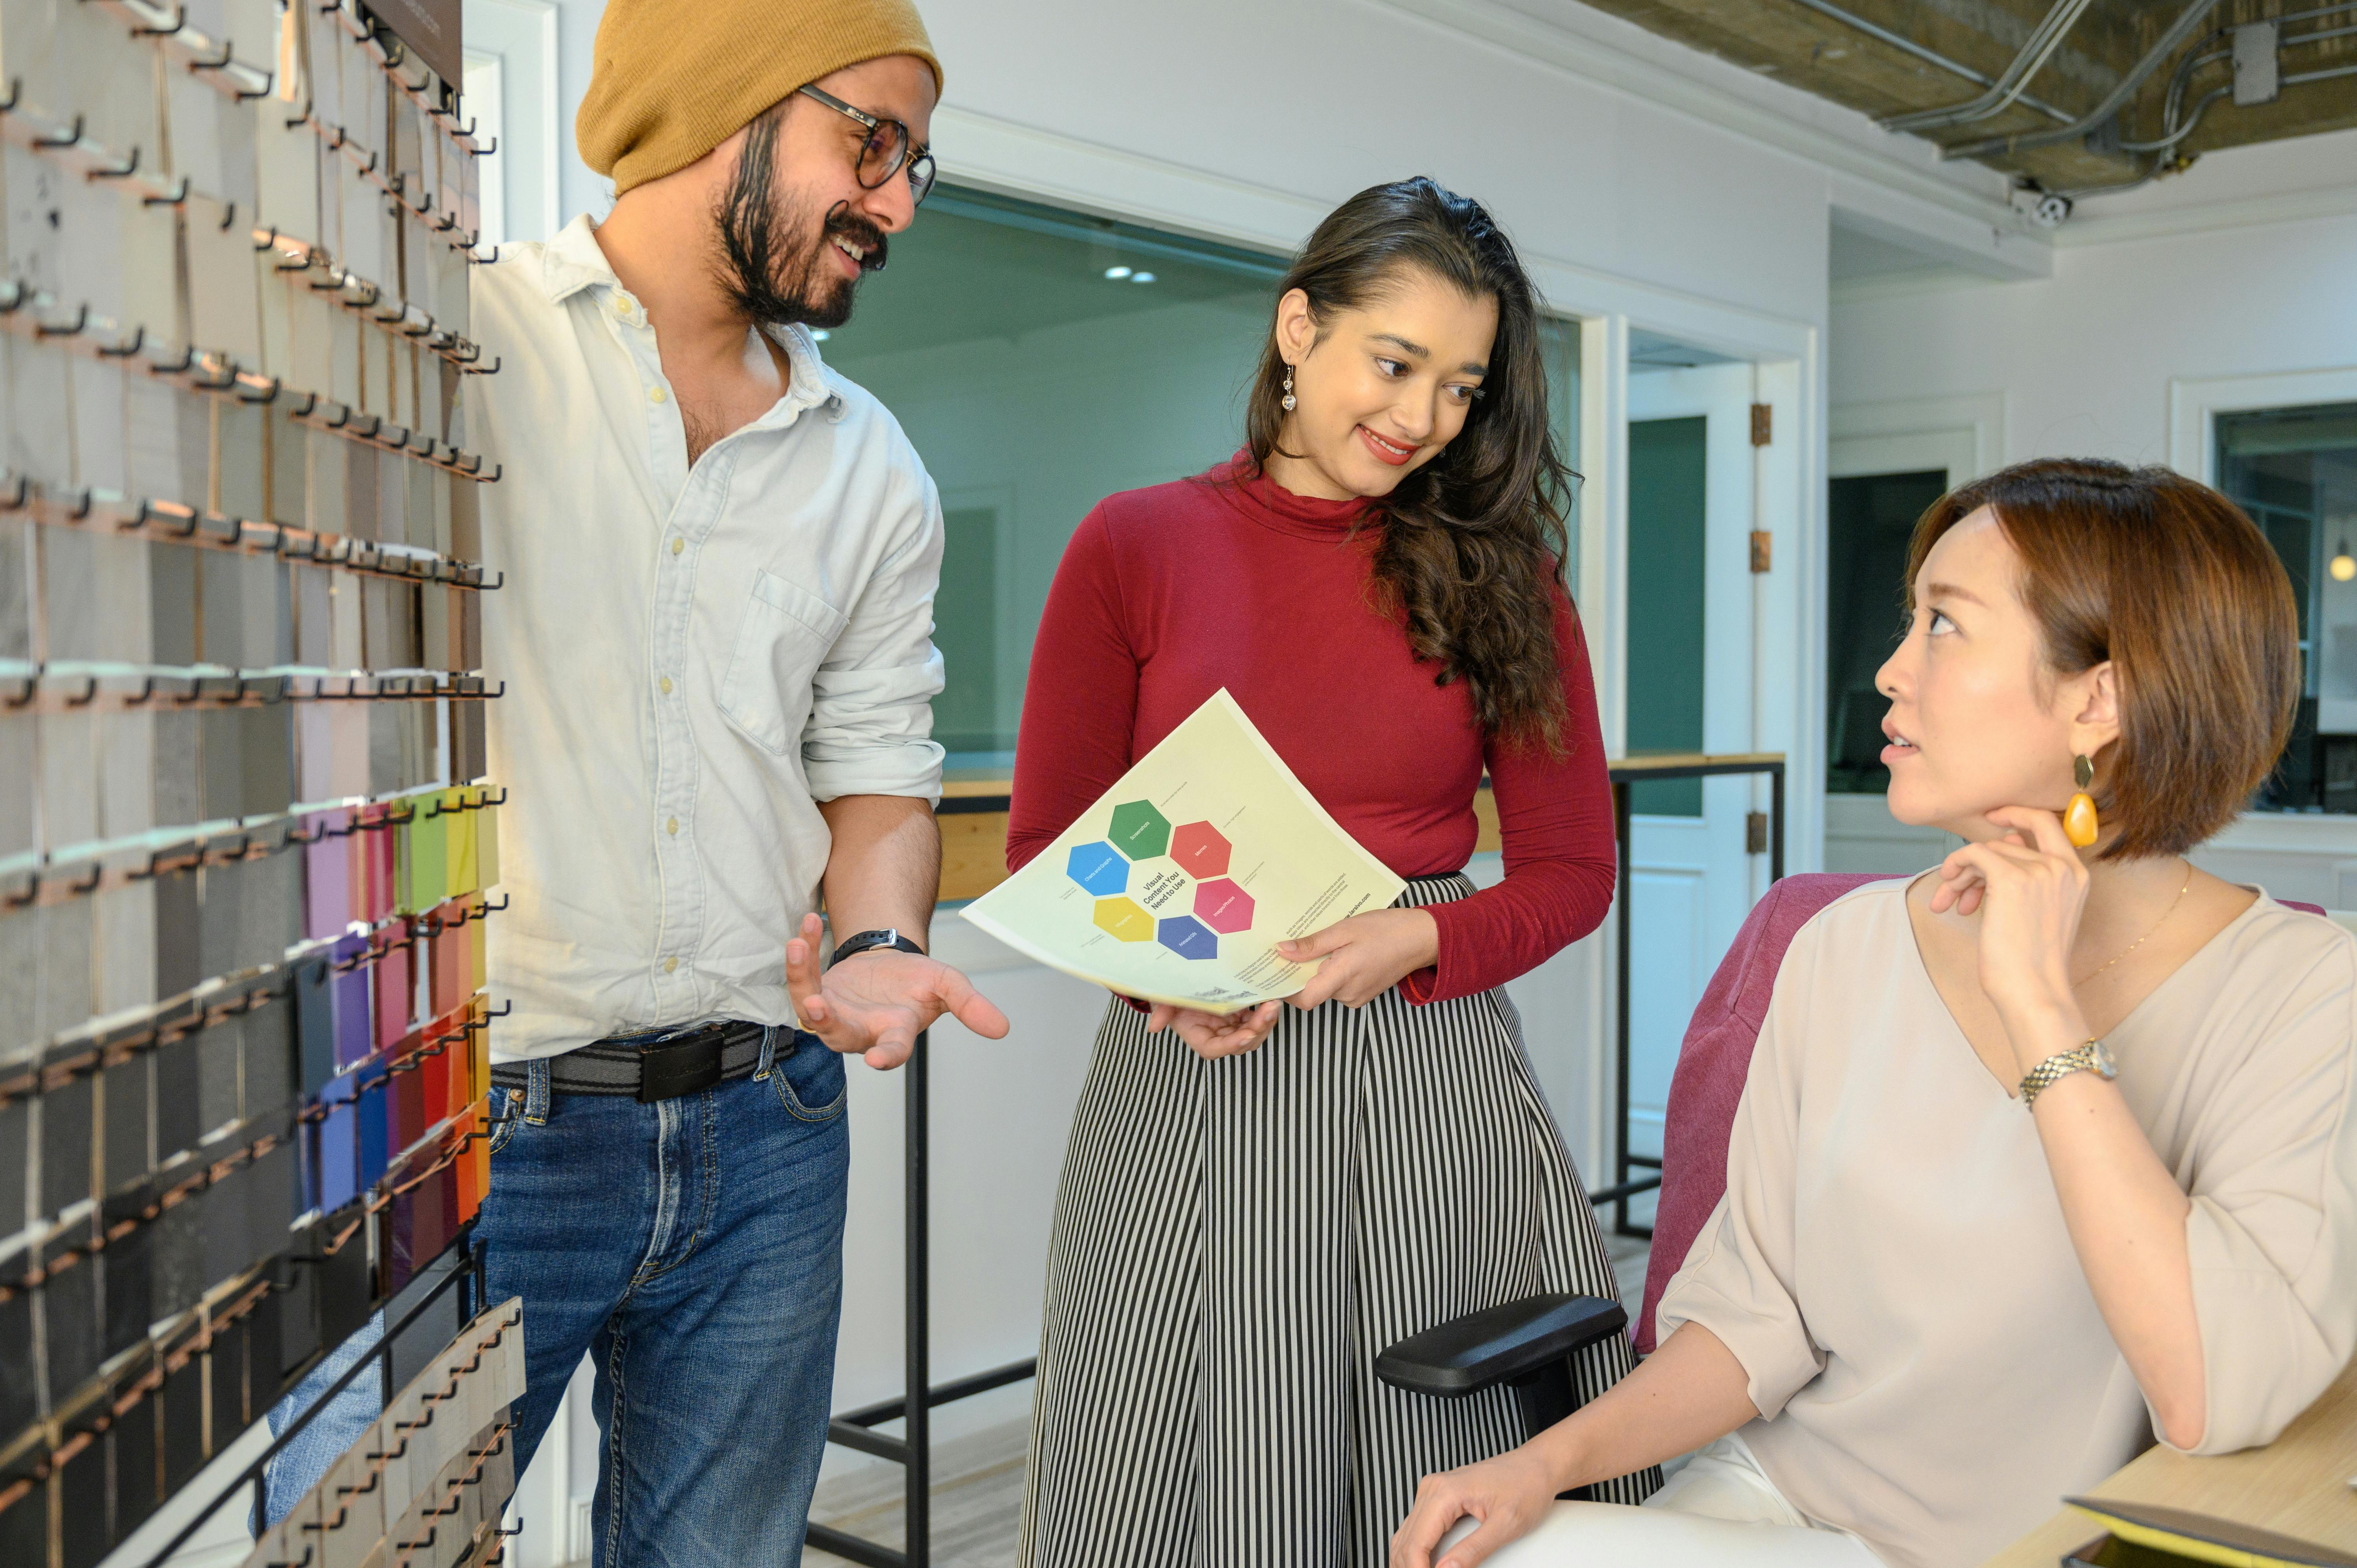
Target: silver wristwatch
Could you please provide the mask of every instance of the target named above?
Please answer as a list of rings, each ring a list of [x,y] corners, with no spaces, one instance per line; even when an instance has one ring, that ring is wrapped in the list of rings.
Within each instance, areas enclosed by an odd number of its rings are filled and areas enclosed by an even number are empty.
[[[2081,1071],[2093,1071],[2107,1081],[2116,1079],[2117,1069],[2114,1057],[2101,1039],[2090,1039],[2072,1050],[2052,1055],[2035,1066],[2021,1080],[2018,1092],[2026,1110],[2031,1107],[2039,1094],[2047,1087],[2063,1078]]]

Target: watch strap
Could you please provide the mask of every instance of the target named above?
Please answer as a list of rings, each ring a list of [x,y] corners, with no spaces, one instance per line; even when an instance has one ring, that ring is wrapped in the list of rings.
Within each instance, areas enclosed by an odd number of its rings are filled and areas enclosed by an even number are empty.
[[[2102,1048],[2100,1040],[2089,1039],[2072,1049],[2050,1056],[2033,1068],[2021,1080],[2018,1091],[2026,1110],[2032,1107],[2037,1097],[2046,1088],[2064,1078],[2082,1071],[2102,1071]]]
[[[845,958],[878,948],[888,948],[920,956],[926,956],[924,948],[897,929],[888,928],[859,932],[845,939],[834,947],[831,962],[839,962]]]

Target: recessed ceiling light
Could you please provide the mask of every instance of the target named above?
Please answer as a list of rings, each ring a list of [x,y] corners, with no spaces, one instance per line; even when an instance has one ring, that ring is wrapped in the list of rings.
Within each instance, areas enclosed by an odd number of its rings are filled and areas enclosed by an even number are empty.
[[[1150,272],[1141,272],[1134,273],[1129,281],[1137,284],[1150,284],[1156,281],[1156,274]]]
[[[814,329],[810,333],[813,340],[823,342],[829,339],[830,334],[827,329]]]
[[[1132,276],[1132,269],[1125,265],[1116,265],[1106,268],[1103,274],[1106,279],[1117,281]]]

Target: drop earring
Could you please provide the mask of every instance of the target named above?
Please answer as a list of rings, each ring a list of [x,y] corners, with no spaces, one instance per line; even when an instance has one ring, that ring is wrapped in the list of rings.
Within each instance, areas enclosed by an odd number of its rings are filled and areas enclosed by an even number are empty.
[[[2078,792],[2073,795],[2065,811],[2063,824],[2066,836],[2074,846],[2083,849],[2093,844],[2099,835],[2100,826],[2096,809],[2090,793],[2093,772],[2091,757],[2082,754],[2074,757],[2074,779]]]
[[[1293,388],[1293,368],[1288,364],[1284,377],[1281,407],[1287,412],[1293,411],[1297,406],[1297,401]]]

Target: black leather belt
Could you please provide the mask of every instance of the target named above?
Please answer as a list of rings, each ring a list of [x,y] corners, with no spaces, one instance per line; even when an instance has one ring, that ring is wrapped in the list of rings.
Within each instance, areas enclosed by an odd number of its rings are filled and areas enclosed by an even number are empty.
[[[721,1082],[750,1076],[758,1068],[765,1026],[743,1021],[722,1021],[667,1038],[647,1041],[603,1039],[548,1059],[551,1092],[633,1097],[649,1104],[701,1091]],[[495,1063],[490,1074],[493,1086],[524,1091],[529,1086],[528,1062]],[[798,1031],[782,1026],[774,1057],[780,1061],[797,1048]]]

